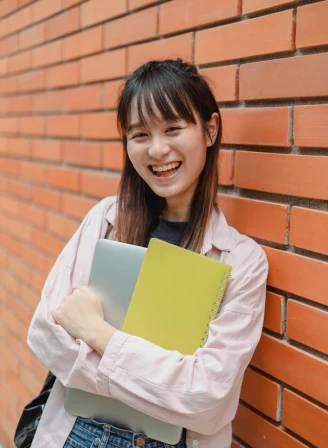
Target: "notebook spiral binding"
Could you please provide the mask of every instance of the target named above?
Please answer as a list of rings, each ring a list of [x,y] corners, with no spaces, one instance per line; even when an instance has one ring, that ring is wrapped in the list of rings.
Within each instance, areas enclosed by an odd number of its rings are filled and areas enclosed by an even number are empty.
[[[225,290],[227,286],[228,280],[228,279],[232,276],[227,273],[224,273],[225,280],[222,280],[220,288],[219,287],[218,292],[216,295],[216,300],[214,303],[213,308],[211,311],[211,316],[209,316],[209,322],[207,323],[207,327],[208,329],[204,332],[204,336],[202,339],[202,343],[200,346],[202,349],[207,341],[209,333],[209,329],[211,321],[215,319],[217,315]]]

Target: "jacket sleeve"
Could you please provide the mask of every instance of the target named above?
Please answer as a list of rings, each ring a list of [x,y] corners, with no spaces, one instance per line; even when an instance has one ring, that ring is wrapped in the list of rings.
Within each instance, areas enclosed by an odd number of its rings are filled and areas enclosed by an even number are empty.
[[[33,316],[28,332],[27,344],[39,359],[59,380],[66,387],[78,388],[93,393],[98,393],[97,388],[96,376],[101,357],[85,343],[70,336],[63,327],[56,323],[52,317],[51,311],[58,307],[59,303],[76,288],[87,284],[92,260],[93,252],[96,242],[100,237],[102,230],[103,222],[102,218],[105,201],[101,201],[88,213],[78,229],[60,254],[46,281],[41,295],[41,299]]]
[[[210,325],[209,338],[204,348],[198,349],[193,356],[184,356],[177,352],[165,350],[143,339],[118,331],[110,341],[98,366],[97,378],[98,389],[102,395],[114,397],[137,409],[169,423],[179,425],[201,434],[210,435],[216,433],[233,419],[237,409],[243,376],[261,335],[263,322],[268,265],[265,253],[254,241],[248,238],[241,247],[234,249],[233,259],[238,261],[233,268],[232,274],[219,315]]]

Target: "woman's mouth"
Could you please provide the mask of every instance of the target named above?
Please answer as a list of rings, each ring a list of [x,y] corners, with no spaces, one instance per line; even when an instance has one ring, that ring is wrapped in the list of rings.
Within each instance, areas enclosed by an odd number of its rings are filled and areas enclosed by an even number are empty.
[[[180,167],[182,163],[183,162],[175,162],[164,165],[150,165],[149,168],[156,177],[167,177],[172,175],[175,174]]]

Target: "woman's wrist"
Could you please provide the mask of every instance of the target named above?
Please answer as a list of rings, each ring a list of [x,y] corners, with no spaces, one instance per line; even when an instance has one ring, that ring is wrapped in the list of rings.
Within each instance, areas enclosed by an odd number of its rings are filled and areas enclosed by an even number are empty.
[[[103,355],[110,340],[117,330],[105,321],[102,320],[95,323],[95,324],[88,332],[85,336],[81,338],[82,340],[96,351],[102,356]]]

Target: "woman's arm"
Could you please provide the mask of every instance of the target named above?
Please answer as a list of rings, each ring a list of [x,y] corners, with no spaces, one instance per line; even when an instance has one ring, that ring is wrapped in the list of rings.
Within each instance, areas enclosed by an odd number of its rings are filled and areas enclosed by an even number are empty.
[[[115,206],[114,198],[106,198],[95,206],[87,215],[76,232],[60,254],[45,283],[40,301],[32,319],[29,329],[27,342],[31,349],[40,360],[59,380],[64,386],[77,388],[94,393],[98,393],[96,379],[98,366],[102,357],[82,340],[76,339],[67,333],[52,317],[52,311],[56,309],[66,296],[72,294],[73,289],[87,284],[95,245],[99,238],[103,236],[105,223],[104,216],[109,206]],[[109,204],[110,200],[114,204]]]
[[[184,356],[177,352],[165,350],[140,338],[117,331],[112,337],[99,364],[97,379],[102,395],[110,395],[148,414],[171,423],[180,425],[203,434],[212,434],[218,431],[234,418],[238,404],[243,375],[261,335],[263,320],[268,266],[264,251],[249,238],[243,246],[236,249],[232,257],[239,259],[238,265],[233,267],[233,275],[226,292],[225,300],[219,315],[211,324],[209,338],[205,347],[200,349],[192,356]]]

